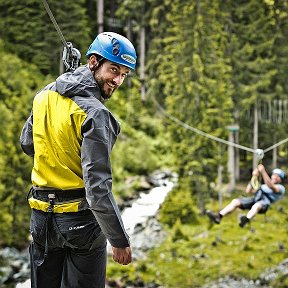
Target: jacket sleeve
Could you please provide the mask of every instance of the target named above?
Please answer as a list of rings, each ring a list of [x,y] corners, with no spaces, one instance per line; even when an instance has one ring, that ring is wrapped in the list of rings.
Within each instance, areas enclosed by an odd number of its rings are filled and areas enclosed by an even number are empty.
[[[92,211],[104,234],[113,247],[121,248],[129,246],[129,238],[125,230],[117,204],[112,193],[112,171],[110,161],[110,154],[120,129],[119,124],[109,111],[104,109],[97,109],[92,116],[88,115],[82,127],[82,132],[83,138],[81,148],[81,158],[83,174],[86,192],[86,197]]]
[[[34,152],[33,135],[33,129],[32,131],[33,125],[33,117],[32,112],[29,117],[23,127],[20,137],[20,144],[24,153],[31,157],[34,156]]]

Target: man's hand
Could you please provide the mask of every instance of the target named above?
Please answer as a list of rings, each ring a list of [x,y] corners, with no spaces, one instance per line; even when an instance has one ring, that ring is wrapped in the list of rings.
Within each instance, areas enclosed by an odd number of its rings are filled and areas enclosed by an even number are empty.
[[[132,252],[130,247],[121,248],[117,248],[112,246],[112,257],[114,261],[120,264],[124,265],[128,265],[132,260]]]
[[[261,173],[265,171],[265,168],[263,164],[259,164],[257,167],[257,168],[259,171]]]
[[[258,167],[254,169],[252,173],[252,176],[257,176],[258,177],[259,176],[259,172]]]

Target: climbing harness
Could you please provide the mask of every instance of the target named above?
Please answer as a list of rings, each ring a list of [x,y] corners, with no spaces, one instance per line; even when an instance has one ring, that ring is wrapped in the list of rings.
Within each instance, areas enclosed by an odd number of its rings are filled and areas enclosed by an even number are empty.
[[[55,217],[55,213],[60,213],[77,212],[81,210],[80,205],[85,198],[85,189],[79,189],[63,191],[64,190],[50,189],[45,189],[32,186],[29,191],[27,197],[28,202],[31,208],[42,211],[47,213],[45,228],[45,244],[43,260],[39,261],[38,266],[41,266],[45,260],[48,254],[49,240],[49,233],[51,233],[51,226],[55,227],[58,235],[66,245],[67,247],[76,248],[73,244],[69,243],[62,234],[56,222]],[[32,197],[29,196],[32,194]]]
[[[261,186],[260,177],[260,176],[253,175],[250,181],[250,183],[253,189],[255,190],[259,190]]]
[[[42,0],[42,2],[54,26],[64,46],[62,57],[62,60],[66,68],[67,72],[71,71],[72,72],[76,70],[80,65],[81,54],[79,50],[75,48],[71,42],[66,42],[66,41],[60,29],[46,0]]]

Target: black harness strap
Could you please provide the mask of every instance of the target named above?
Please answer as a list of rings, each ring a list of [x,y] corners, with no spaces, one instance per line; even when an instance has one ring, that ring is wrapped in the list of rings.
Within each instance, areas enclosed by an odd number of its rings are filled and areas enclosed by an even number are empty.
[[[54,209],[54,203],[55,197],[56,197],[54,193],[49,193],[48,196],[50,205],[48,208],[46,224],[46,233],[45,246],[44,259],[47,257],[48,253],[48,242],[49,232],[49,228],[51,228],[51,224],[53,223],[56,228],[59,235],[65,244],[69,247],[73,249],[77,248],[76,246],[72,244],[68,241],[65,238],[62,234],[56,222],[53,211]]]
[[[50,203],[49,194],[51,194],[51,193],[55,195],[54,202],[60,202],[71,201],[82,198],[85,198],[86,195],[85,188],[73,189],[66,190],[54,189],[50,189],[40,188],[32,186],[28,194],[28,197],[32,192],[33,197],[36,199]]]

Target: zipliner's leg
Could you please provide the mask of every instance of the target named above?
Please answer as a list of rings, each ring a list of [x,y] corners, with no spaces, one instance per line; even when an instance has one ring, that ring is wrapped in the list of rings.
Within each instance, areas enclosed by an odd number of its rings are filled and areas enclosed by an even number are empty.
[[[236,209],[236,208],[240,207],[241,203],[239,199],[233,199],[228,205],[219,212],[217,213],[213,212],[208,210],[206,213],[210,220],[217,224],[220,224],[222,217],[230,213]]]
[[[260,202],[256,202],[248,212],[247,215],[247,217],[249,220],[253,218],[262,208],[262,204]]]
[[[251,207],[252,208],[248,211],[247,216],[241,216],[239,225],[242,229],[247,223],[249,223],[252,218],[258,213],[262,210],[263,206],[261,203],[262,202],[257,202]]]
[[[234,211],[235,209],[240,207],[241,205],[241,203],[239,199],[233,199],[227,206],[222,209],[219,213],[221,216],[224,216]]]

